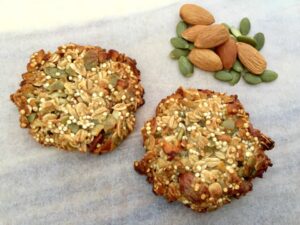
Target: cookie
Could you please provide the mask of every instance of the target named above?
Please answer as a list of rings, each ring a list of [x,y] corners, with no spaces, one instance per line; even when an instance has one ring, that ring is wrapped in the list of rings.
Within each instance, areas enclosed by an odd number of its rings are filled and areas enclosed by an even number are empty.
[[[252,190],[252,180],[256,177],[261,177],[268,167],[273,165],[264,151],[274,148],[274,142],[269,138],[253,127],[249,120],[249,114],[244,109],[237,97],[211,91],[179,88],[175,93],[161,101],[156,110],[156,116],[145,123],[142,132],[146,153],[142,159],[134,163],[135,171],[147,176],[147,180],[153,185],[153,192],[157,195],[164,196],[169,202],[178,201],[198,212],[202,212],[214,210],[229,202],[234,198],[238,198]]]
[[[91,46],[82,46],[74,44],[60,46],[54,53],[41,50],[33,54],[27,66],[27,72],[22,75],[23,79],[18,90],[10,98],[17,105],[20,115],[20,126],[28,129],[35,140],[46,146],[54,146],[61,149],[95,153],[99,154],[113,150],[127,137],[134,128],[135,122],[135,112],[144,103],[143,96],[144,90],[140,83],[140,73],[136,66],[136,61],[114,50],[107,51],[99,47]]]

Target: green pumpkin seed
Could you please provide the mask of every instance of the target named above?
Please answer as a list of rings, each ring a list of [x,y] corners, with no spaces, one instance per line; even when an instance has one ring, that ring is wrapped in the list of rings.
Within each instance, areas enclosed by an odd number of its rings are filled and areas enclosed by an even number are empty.
[[[265,82],[269,82],[273,81],[277,79],[278,75],[277,73],[271,70],[265,70],[260,77],[261,77],[262,81]]]
[[[232,130],[235,129],[235,123],[232,119],[228,118],[230,119],[227,119],[222,122],[222,126],[226,129]]]
[[[181,35],[183,31],[187,29],[187,24],[185,22],[181,21],[177,24],[176,29],[177,36],[181,38],[183,36]]]
[[[189,47],[189,43],[185,40],[181,38],[175,37],[173,39],[172,37],[170,41],[173,46],[173,47],[181,49],[188,49]]]
[[[60,123],[64,124],[65,125],[69,119],[69,116],[64,116],[60,118]]]
[[[235,40],[237,40],[235,36],[231,34],[230,33],[230,37],[234,39]]]
[[[186,58],[188,57],[182,56],[181,56],[178,61],[179,69],[182,75],[186,77],[190,77],[192,76],[194,71],[194,67],[192,63]]]
[[[98,52],[95,50],[92,49],[88,50],[85,54],[83,58],[85,68],[88,70],[92,70],[91,69],[96,67],[98,65],[99,61],[98,56]]]
[[[189,48],[187,49],[191,50],[196,47],[193,45],[195,44],[191,43],[189,44]]]
[[[254,47],[258,46],[257,45],[257,43],[255,39],[251,37],[243,35],[242,35],[238,37],[237,38],[238,41],[246,43],[252,45]]]
[[[27,118],[28,122],[31,123],[33,122],[36,117],[36,113],[31,113]]]
[[[262,78],[261,80],[260,76],[254,75],[248,72],[247,73],[243,73],[243,77],[245,81],[249,84],[255,85],[260,83],[262,82]]]
[[[235,27],[231,27],[230,29],[230,33],[237,38],[238,36],[242,35],[240,31],[236,28]]]
[[[72,133],[76,134],[79,129],[79,125],[72,123],[73,124],[69,124],[68,127],[71,131]]]
[[[223,25],[229,30],[230,30],[230,26],[226,23],[222,23],[222,25]]]
[[[170,53],[170,55],[169,53],[170,58],[174,59],[178,59],[182,56],[187,56],[189,54],[189,50],[179,49],[173,49]]]
[[[179,140],[181,140],[185,132],[185,129],[181,128],[179,128],[177,138]]]
[[[229,83],[232,85],[234,85],[238,83],[241,77],[241,74],[240,73],[233,70],[229,72],[231,73],[233,78],[232,79]]]
[[[70,76],[76,76],[77,74],[69,65],[65,70],[66,73]]]
[[[233,66],[233,70],[235,70],[237,72],[242,72],[243,71],[243,67],[239,60],[236,60],[236,61]]]
[[[247,35],[249,33],[251,26],[250,20],[246,17],[242,19],[240,23],[240,31],[243,35]]]
[[[223,71],[219,71],[214,74],[214,76],[217,80],[224,81],[231,81],[233,77],[232,74],[224,70]]]
[[[255,34],[254,39],[256,40],[257,44],[256,48],[257,50],[261,50],[263,47],[265,42],[265,38],[263,33],[259,32],[260,33]]]
[[[48,75],[55,78],[59,77],[61,75],[65,75],[65,71],[63,70],[61,70],[55,67],[46,67],[45,69],[44,67],[44,72]]]
[[[115,127],[117,123],[117,121],[112,115],[108,115],[106,119],[106,120],[103,121],[104,128],[105,132],[107,132]]]
[[[119,77],[116,73],[112,73],[109,77],[109,84],[113,85],[111,86],[114,87],[116,86],[119,79]]]
[[[64,89],[64,84],[60,81],[58,80],[56,81],[49,86],[48,89],[49,90],[51,91],[62,90]]]

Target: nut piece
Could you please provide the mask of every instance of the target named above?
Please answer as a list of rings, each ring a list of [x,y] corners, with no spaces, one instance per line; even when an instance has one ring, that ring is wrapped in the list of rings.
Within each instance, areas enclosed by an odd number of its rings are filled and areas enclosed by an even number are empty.
[[[194,48],[190,53],[188,56],[188,59],[197,67],[203,70],[210,71],[218,71],[222,69],[222,63],[220,57],[213,51],[209,49],[200,49]]]
[[[180,9],[180,17],[187,23],[193,25],[209,25],[215,22],[215,20],[213,16],[210,12],[203,8],[197,5],[193,4],[184,4]]]
[[[233,38],[229,38],[225,43],[217,47],[216,50],[217,53],[221,59],[223,66],[226,69],[231,69],[236,60],[237,54],[237,49],[235,41]]]
[[[208,26],[207,26],[203,28],[196,38],[195,43],[194,43],[197,48],[212,48],[220,45],[228,40],[230,35],[228,30],[224,25],[220,24],[216,24]]]
[[[222,188],[220,184],[216,182],[211,184],[210,184],[208,188],[211,195],[212,196],[217,199],[218,198],[222,195]]]
[[[188,28],[184,31],[181,34],[184,39],[190,41],[190,42],[194,42],[199,33],[203,32],[203,28],[208,27],[204,25],[195,25],[193,26]]]
[[[250,45],[245,43],[239,42],[237,42],[236,45],[237,45],[238,55],[239,59],[244,66],[252,73],[256,75],[258,75],[262,74],[265,70],[267,65],[266,61],[263,56],[259,53],[259,51]]]

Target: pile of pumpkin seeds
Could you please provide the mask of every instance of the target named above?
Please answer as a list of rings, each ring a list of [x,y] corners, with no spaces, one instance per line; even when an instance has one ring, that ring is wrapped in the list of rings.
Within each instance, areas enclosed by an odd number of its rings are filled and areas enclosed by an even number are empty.
[[[221,81],[234,85],[238,83],[242,77],[247,84],[255,85],[264,82],[269,82],[273,81],[277,79],[278,75],[277,73],[271,70],[266,70],[260,75],[255,75],[251,73],[245,68],[243,66],[239,60],[237,59],[233,66],[231,70],[223,70],[219,71],[214,74],[214,78]],[[176,29],[177,37],[171,38],[170,42],[174,48],[169,54],[172,59],[178,60],[179,69],[182,75],[186,77],[191,77],[194,71],[194,67],[187,57],[191,49],[195,48],[194,47],[193,43],[189,42],[182,38],[181,33],[189,27],[185,22],[181,21],[177,24]],[[260,32],[255,34],[252,38],[249,34],[251,28],[251,24],[249,19],[246,17],[240,21],[239,28],[234,27],[224,23],[222,24],[227,27],[232,37],[239,42],[243,42],[249,44],[254,47],[259,51],[262,49],[265,43],[265,38],[264,34]]]

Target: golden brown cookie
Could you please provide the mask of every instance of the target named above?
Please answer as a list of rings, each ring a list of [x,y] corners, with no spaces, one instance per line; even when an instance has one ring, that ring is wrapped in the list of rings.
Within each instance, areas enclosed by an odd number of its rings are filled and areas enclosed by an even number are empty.
[[[249,114],[245,112],[243,107],[236,96],[231,96],[207,90],[200,90],[179,88],[175,93],[161,101],[156,110],[156,116],[147,122],[142,129],[142,133],[146,152],[143,158],[134,164],[135,169],[140,173],[147,176],[147,180],[152,184],[154,193],[165,197],[169,201],[179,201],[196,211],[201,212],[210,211],[230,202],[232,198],[238,198],[252,190],[252,180],[256,177],[262,177],[263,174],[272,163],[264,151],[274,148],[274,142],[259,131],[253,128],[249,120]]]
[[[113,150],[117,146],[127,137],[134,127],[136,110],[144,103],[143,96],[144,90],[140,83],[140,73],[134,60],[114,50],[107,51],[99,47],[91,46],[82,46],[74,44],[60,46],[54,53],[41,50],[33,54],[27,66],[27,72],[22,75],[23,79],[18,90],[11,95],[11,99],[19,109],[21,127],[28,128],[35,140],[44,145],[56,147],[67,150],[77,150],[85,152],[91,152],[99,154]]]

